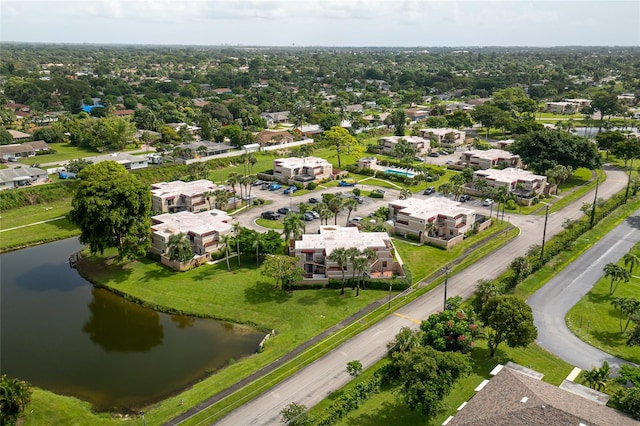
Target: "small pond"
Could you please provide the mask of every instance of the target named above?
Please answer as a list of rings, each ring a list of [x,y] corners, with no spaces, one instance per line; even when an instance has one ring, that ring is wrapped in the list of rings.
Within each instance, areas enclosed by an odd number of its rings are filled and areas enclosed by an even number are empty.
[[[0,255],[1,309],[1,326],[0,364],[2,373],[29,381],[34,385],[57,393],[74,396],[89,401],[99,410],[135,408],[177,392],[212,371],[222,368],[230,362],[255,352],[264,334],[251,329],[227,323],[178,315],[163,314],[130,302],[106,290],[96,289],[68,265],[68,256],[82,248],[75,238]]]

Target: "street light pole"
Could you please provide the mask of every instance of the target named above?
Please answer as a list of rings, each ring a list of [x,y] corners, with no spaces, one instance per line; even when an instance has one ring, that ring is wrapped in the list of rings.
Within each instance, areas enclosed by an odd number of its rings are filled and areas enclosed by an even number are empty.
[[[392,286],[392,282],[389,282],[389,288],[388,305],[388,309],[390,309],[391,305],[391,298]]]
[[[594,225],[595,217],[595,213],[597,201],[597,197],[599,181],[599,177],[597,175],[596,180],[596,184],[595,191],[590,220],[590,227],[591,229]]]
[[[541,250],[540,261],[543,262],[544,250],[546,234],[547,223],[548,219],[549,208],[549,204],[546,204],[546,209],[544,225],[543,231],[542,246]]]
[[[444,298],[443,310],[444,312],[447,308],[447,293],[448,279],[448,275],[450,271],[450,269],[448,265],[446,265],[443,269],[444,274],[445,272],[444,291]]]

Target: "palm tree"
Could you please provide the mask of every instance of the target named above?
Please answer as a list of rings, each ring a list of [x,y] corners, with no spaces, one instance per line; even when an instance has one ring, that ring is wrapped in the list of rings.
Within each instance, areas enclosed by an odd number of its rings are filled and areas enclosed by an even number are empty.
[[[257,165],[258,160],[257,159],[254,155],[253,153],[249,153],[249,158],[248,156],[249,161],[250,173],[253,174],[253,168],[256,163]]]
[[[629,272],[623,268],[613,263],[607,263],[603,269],[605,273],[604,278],[608,277],[611,279],[610,284],[610,296],[614,293],[617,288],[618,283],[621,281],[629,282],[630,278]]]
[[[193,257],[193,253],[190,242],[186,235],[181,232],[177,234],[173,234],[169,237],[168,244],[168,256],[170,261],[185,262]]]
[[[206,155],[207,151],[207,147],[203,145],[201,145],[196,148],[196,150],[197,154],[201,157]]]
[[[345,279],[344,275],[344,267],[348,261],[347,252],[345,248],[340,247],[333,250],[326,258],[331,261],[336,263],[340,269],[342,274],[342,280],[341,295],[344,295],[345,291],[344,290]]]
[[[322,202],[315,205],[314,209],[318,214],[320,216],[321,222],[324,220],[326,226],[328,224],[328,220],[332,215],[332,213],[327,204],[327,203]]]
[[[31,401],[32,392],[30,383],[28,382],[13,378],[9,378],[3,374],[0,378],[0,424],[12,425],[17,423],[19,417],[26,407]]]
[[[368,270],[370,271],[372,267],[377,260],[378,259],[378,255],[376,251],[371,248],[365,248],[362,252],[362,253],[364,257],[367,261],[368,262],[367,269]],[[363,283],[363,289],[364,287],[364,281]],[[363,271],[360,272],[364,272],[364,269]]]
[[[228,184],[232,186],[232,189],[235,194],[236,191],[235,186],[238,182],[241,175],[237,173],[233,173],[229,174],[227,181]]]
[[[408,327],[402,327],[397,335],[396,335],[394,340],[387,343],[387,350],[389,355],[398,352],[402,353],[407,352],[421,345],[421,340],[420,336],[422,332],[418,330],[414,330]]]
[[[229,255],[229,247],[232,242],[232,235],[228,234],[226,234],[220,236],[220,243],[222,244],[225,251],[225,255],[227,267],[228,271],[230,271]]]
[[[640,265],[640,258],[639,258],[635,255],[631,253],[626,253],[623,257],[625,267],[629,267],[629,274],[633,274],[633,270],[636,266]]]
[[[592,370],[583,372],[583,377],[588,383],[590,388],[594,389],[599,391],[606,388],[607,382],[609,378],[610,372],[610,367],[607,361],[605,360],[600,368],[593,367]]]
[[[283,235],[285,240],[289,241],[292,239],[300,239],[306,230],[306,226],[302,215],[294,212],[290,210],[285,216],[283,220]]]
[[[211,210],[212,207],[211,200],[215,198],[215,192],[213,191],[206,191],[203,193],[203,197],[206,202],[207,200],[207,202],[209,206],[209,210]]]
[[[357,211],[358,203],[357,199],[353,198],[348,198],[343,201],[343,205],[348,211],[348,215],[346,220],[346,224],[350,223],[349,222],[349,219],[352,212],[353,211]]]
[[[353,267],[353,263],[357,257],[361,254],[360,250],[354,247],[349,247],[351,248],[346,249],[347,255],[347,257],[349,261],[352,265],[352,289],[355,289],[355,268]]]
[[[241,266],[240,261],[241,263],[240,254],[240,240],[239,236],[240,232],[240,224],[237,222],[233,224],[233,233],[235,238],[237,253],[238,262],[238,266]]]
[[[337,217],[341,210],[343,209],[344,205],[344,201],[341,196],[336,195],[335,197],[330,199],[327,204],[329,210],[333,213],[334,217],[334,225],[337,225]]]
[[[426,230],[428,236],[431,237],[434,235],[438,228],[437,223],[436,225],[435,221],[427,221],[425,225],[425,232]]]
[[[402,189],[399,194],[399,198],[400,200],[404,200],[412,197],[413,193],[407,188],[402,188]]]
[[[260,250],[264,245],[263,234],[258,232],[254,233],[254,238],[252,244],[255,249],[256,259],[256,264],[257,268],[259,266],[259,262]]]
[[[352,262],[353,267],[354,271],[354,274],[357,273],[358,277],[356,281],[356,288],[357,286],[356,294],[358,298],[361,285],[360,284],[360,279],[363,273],[367,271],[369,267],[369,261],[366,257],[362,256],[357,256]]]
[[[522,277],[523,277],[528,273],[530,266],[528,261],[526,257],[520,256],[514,259],[510,265],[510,269],[515,273],[514,282],[518,283]]]
[[[229,198],[229,194],[226,190],[220,189],[215,191],[214,190],[215,201],[215,205],[217,209],[222,209],[222,208],[227,202]]]

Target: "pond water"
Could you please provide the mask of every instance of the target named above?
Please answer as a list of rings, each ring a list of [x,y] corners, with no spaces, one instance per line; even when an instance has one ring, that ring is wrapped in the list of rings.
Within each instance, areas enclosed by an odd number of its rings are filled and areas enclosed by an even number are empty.
[[[90,402],[99,410],[136,408],[175,393],[214,370],[220,369],[232,361],[255,352],[264,334],[244,327],[218,321],[160,313],[126,300],[104,289],[96,289],[68,265],[68,256],[82,248],[75,238],[0,255],[1,309],[1,324],[0,367],[2,373],[29,381],[34,385],[57,393],[75,396]]]

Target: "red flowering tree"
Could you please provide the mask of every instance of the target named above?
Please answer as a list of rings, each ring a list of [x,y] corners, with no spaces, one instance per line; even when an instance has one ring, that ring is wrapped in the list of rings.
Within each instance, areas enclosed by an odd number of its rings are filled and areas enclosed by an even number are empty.
[[[477,327],[473,319],[463,311],[446,310],[446,311],[431,315],[429,318],[421,323],[420,327],[422,331],[422,344],[433,348],[440,351],[452,351],[464,353],[468,353],[473,347],[474,343],[474,339],[477,335]]]

